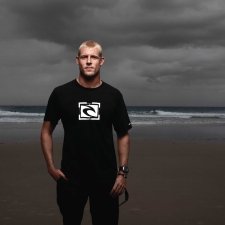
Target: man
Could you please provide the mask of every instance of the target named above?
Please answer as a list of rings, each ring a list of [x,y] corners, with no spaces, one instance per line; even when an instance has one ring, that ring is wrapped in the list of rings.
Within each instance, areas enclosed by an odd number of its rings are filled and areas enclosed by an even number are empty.
[[[96,41],[86,41],[80,45],[76,59],[80,72],[76,79],[54,89],[49,99],[41,132],[41,141],[43,153],[46,161],[48,172],[57,181],[57,202],[62,215],[64,225],[80,225],[82,220],[84,208],[89,197],[90,208],[93,225],[117,225],[119,212],[118,198],[124,191],[126,187],[126,179],[128,172],[129,136],[128,131],[131,127],[131,125],[121,93],[116,89],[101,80],[100,75],[100,68],[104,63],[104,59],[102,55],[102,47]],[[53,158],[53,143],[52,134],[56,125],[61,118],[64,129],[64,138],[62,156],[61,169],[56,168]],[[112,125],[117,135],[118,162],[119,166],[117,169],[117,164],[113,140],[112,129]]]

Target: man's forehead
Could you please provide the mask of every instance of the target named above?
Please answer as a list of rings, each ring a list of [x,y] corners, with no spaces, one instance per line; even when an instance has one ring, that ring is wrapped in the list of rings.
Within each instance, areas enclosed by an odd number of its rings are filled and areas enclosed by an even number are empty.
[[[92,47],[84,46],[80,48],[80,55],[84,55],[89,54],[99,55],[100,53],[100,52],[99,48],[95,46],[96,47]]]

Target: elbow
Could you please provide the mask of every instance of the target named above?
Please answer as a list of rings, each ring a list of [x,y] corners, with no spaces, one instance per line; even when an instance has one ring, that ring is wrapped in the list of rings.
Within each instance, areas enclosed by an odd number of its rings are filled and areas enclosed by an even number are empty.
[[[127,133],[123,135],[118,137],[118,139],[123,141],[128,142],[130,141],[130,136],[128,132]]]
[[[126,134],[121,137],[118,137],[118,144],[122,146],[129,146],[130,144],[130,137],[129,133]]]

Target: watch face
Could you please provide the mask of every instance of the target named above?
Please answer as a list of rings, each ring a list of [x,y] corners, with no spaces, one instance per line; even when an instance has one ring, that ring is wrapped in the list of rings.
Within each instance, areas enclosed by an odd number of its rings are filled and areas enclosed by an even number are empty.
[[[129,171],[129,170],[128,166],[122,166],[118,169],[121,171],[125,173],[128,173]]]

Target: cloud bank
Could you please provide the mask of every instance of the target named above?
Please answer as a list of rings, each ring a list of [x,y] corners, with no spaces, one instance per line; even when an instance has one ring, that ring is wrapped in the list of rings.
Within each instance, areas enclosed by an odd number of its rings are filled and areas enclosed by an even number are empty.
[[[74,60],[78,46],[83,40],[94,39],[102,43],[106,60],[102,73],[102,79],[119,88],[123,93],[128,105],[193,105],[224,106],[225,98],[225,69],[223,63],[225,55],[225,2],[221,0],[210,1],[206,0],[188,0],[184,1],[172,0],[131,0],[125,1],[119,0],[111,2],[100,0],[95,1],[49,0],[42,1],[32,0],[23,0],[16,2],[0,0],[0,11],[2,34],[0,38],[0,75],[1,79],[0,88],[0,104],[46,104],[48,96],[54,87],[73,79],[78,72]]]

